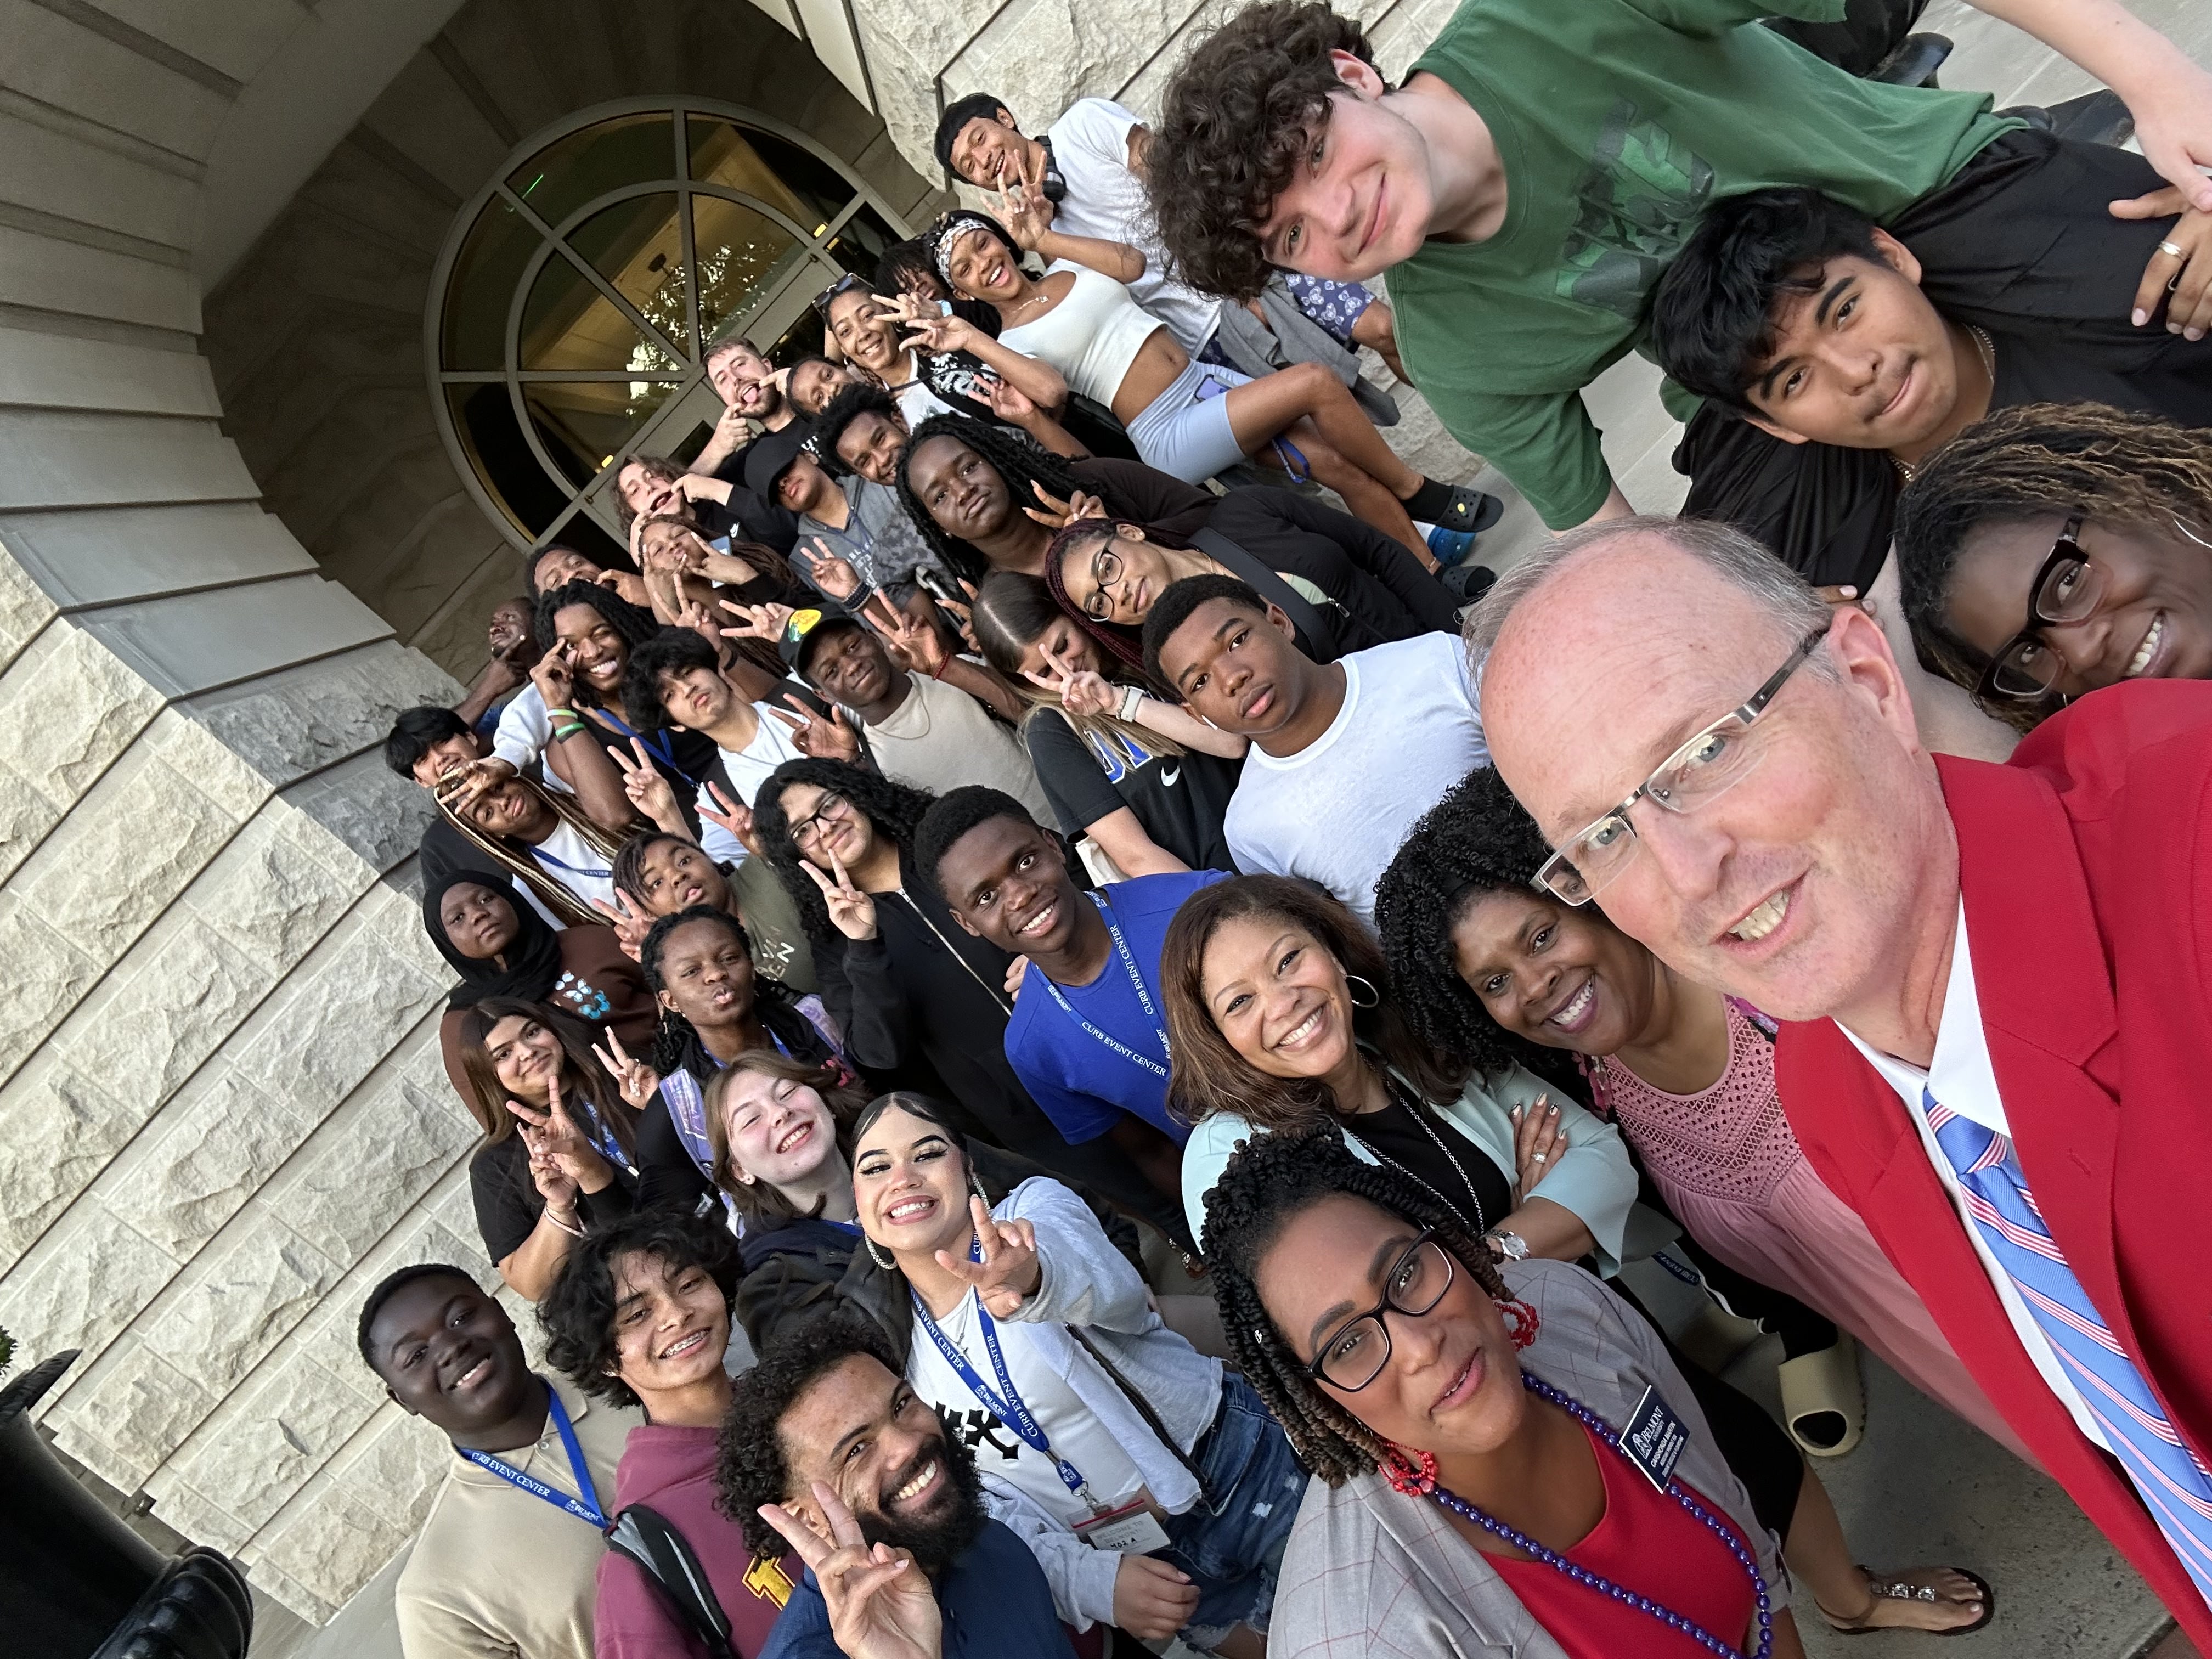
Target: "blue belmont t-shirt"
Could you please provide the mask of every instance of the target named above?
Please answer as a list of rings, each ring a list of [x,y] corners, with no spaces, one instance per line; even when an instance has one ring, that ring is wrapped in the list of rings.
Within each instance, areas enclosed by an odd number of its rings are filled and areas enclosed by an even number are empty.
[[[1079,1145],[1104,1135],[1126,1112],[1158,1127],[1181,1146],[1190,1132],[1167,1111],[1167,1077],[1082,1029],[1083,1019],[1121,1047],[1163,1068],[1168,1064],[1161,1034],[1165,1026],[1158,972],[1164,936],[1176,910],[1190,895],[1227,877],[1220,871],[1136,877],[1101,889],[1106,918],[1118,926],[1152,1005],[1148,1016],[1118,951],[1110,949],[1104,969],[1090,986],[1058,988],[1073,1014],[1062,1008],[1035,970],[1021,989],[1004,1039],[1006,1056],[1016,1075],[1070,1145]]]
[[[1054,1610],[1050,1589],[1034,1555],[1015,1534],[997,1521],[988,1521],[975,1542],[934,1583],[942,1620],[943,1659],[1073,1659],[1073,1650]],[[843,1659],[830,1633],[827,1608],[811,1569],[792,1593],[759,1659]]]

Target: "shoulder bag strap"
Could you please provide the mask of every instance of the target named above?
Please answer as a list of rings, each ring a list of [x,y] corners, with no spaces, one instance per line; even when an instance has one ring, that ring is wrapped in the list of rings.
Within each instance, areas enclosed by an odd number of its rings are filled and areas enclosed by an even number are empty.
[[[1317,649],[1333,649],[1339,637],[1334,624],[1324,613],[1283,580],[1279,574],[1249,550],[1208,527],[1198,530],[1192,537],[1193,545],[1227,568],[1265,599],[1283,610],[1301,635]]]
[[[713,1591],[702,1564],[679,1530],[656,1511],[643,1504],[633,1504],[620,1510],[608,1537],[609,1547],[638,1565],[681,1621],[704,1644],[710,1655],[737,1656],[731,1638],[731,1625]]]
[[[1164,1425],[1148,1400],[1133,1386],[1109,1356],[1078,1326],[1063,1326],[1073,1340],[1086,1352],[1112,1381],[1158,1439],[1199,1486],[1202,1501],[1218,1514],[1218,1506],[1207,1480]]]

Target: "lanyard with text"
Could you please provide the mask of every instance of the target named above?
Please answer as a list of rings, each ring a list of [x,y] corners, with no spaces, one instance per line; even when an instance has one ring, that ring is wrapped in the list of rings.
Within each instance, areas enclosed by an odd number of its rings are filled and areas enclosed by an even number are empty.
[[[1155,1032],[1160,1045],[1161,1060],[1132,1049],[1079,1014],[1050,977],[1039,974],[1055,1004],[1088,1035],[1131,1062],[1164,1079],[1169,1076],[1170,1041],[1166,1030],[1161,1026],[1148,989],[1136,965],[1124,936],[1103,899],[1095,894],[1088,895],[1100,914],[1146,1016],[1154,1023]]]
[[[983,1381],[961,1348],[945,1335],[920,1297],[909,1287],[916,1316],[946,1363],[991,1414],[1053,1466],[1070,1493],[1097,1512],[1100,1508],[1079,1469],[1053,1452],[1050,1443],[1014,1387],[996,1336],[994,1322],[977,1296],[975,1310],[980,1335],[999,1385],[995,1391]],[[971,1244],[970,1261],[981,1260],[979,1239]]]
[[[503,1460],[473,1449],[456,1448],[464,1458],[522,1489],[605,1532],[611,1523],[599,1504],[593,1482],[563,1404],[550,1384],[546,1384],[549,1411],[560,1436],[580,1497],[568,1495]]]
[[[544,852],[542,848],[533,845],[529,849],[534,859],[543,866],[591,878],[611,878],[611,868],[581,867],[571,865],[555,855]]]

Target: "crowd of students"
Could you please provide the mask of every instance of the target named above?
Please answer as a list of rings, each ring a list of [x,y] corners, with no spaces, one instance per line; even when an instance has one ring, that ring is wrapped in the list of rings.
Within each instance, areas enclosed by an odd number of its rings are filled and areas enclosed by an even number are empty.
[[[779,364],[734,336],[707,353],[726,414],[699,454],[616,465],[626,563],[544,547],[488,623],[489,664],[460,705],[402,714],[386,754],[434,806],[421,848],[423,927],[458,976],[439,1033],[453,1090],[483,1134],[469,1173],[486,1253],[544,1328],[542,1371],[498,1298],[453,1264],[404,1267],[361,1310],[362,1358],[457,1454],[398,1587],[409,1659],[1097,1654],[1106,1633],[1224,1654],[1801,1655],[1800,1624],[1958,1634],[1998,1615],[1996,1589],[1966,1566],[1862,1567],[1809,1462],[1862,1431],[1853,1340],[2065,1487],[2205,1649],[2212,1640],[2212,1366],[2185,1231],[2211,1152],[2191,1093],[2206,1054],[2203,816],[2211,774],[2212,638],[2212,80],[2110,0],[1984,0],[2121,93],[2144,153],[2066,137],[2063,116],[1889,80],[1920,0],[1490,0],[1465,6],[1395,87],[1353,20],[1311,0],[1263,0],[1200,40],[1168,82],[1157,123],[1089,98],[1032,134],[994,96],[945,110],[937,158],[985,196],[817,299],[827,354]],[[1656,1251],[1782,1337],[1788,1430],[1664,1336],[1618,1275]],[[1630,349],[1668,370],[1691,492],[1679,520],[1633,517],[1577,394]],[[1501,504],[1400,461],[1369,347],[1565,533],[1497,579],[1478,555]]]

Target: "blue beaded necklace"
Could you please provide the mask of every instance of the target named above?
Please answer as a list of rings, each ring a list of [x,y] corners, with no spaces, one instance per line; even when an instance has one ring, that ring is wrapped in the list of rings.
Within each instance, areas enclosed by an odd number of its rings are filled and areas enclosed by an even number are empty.
[[[1428,1494],[1443,1507],[1492,1533],[1573,1580],[1652,1616],[1726,1659],[1745,1659],[1742,1650],[1716,1637],[1692,1620],[1583,1567],[1489,1515],[1440,1486],[1431,1486]],[[1772,1616],[1769,1595],[1753,1556],[1732,1530],[1703,1506],[1678,1482],[1670,1480],[1665,1489],[1686,1510],[1718,1536],[1747,1572],[1754,1587],[1760,1635],[1755,1659],[1771,1659]],[[1522,1380],[1528,1389],[1575,1416],[1589,1431],[1621,1455],[1619,1435],[1587,1407],[1546,1382],[1524,1372]]]

